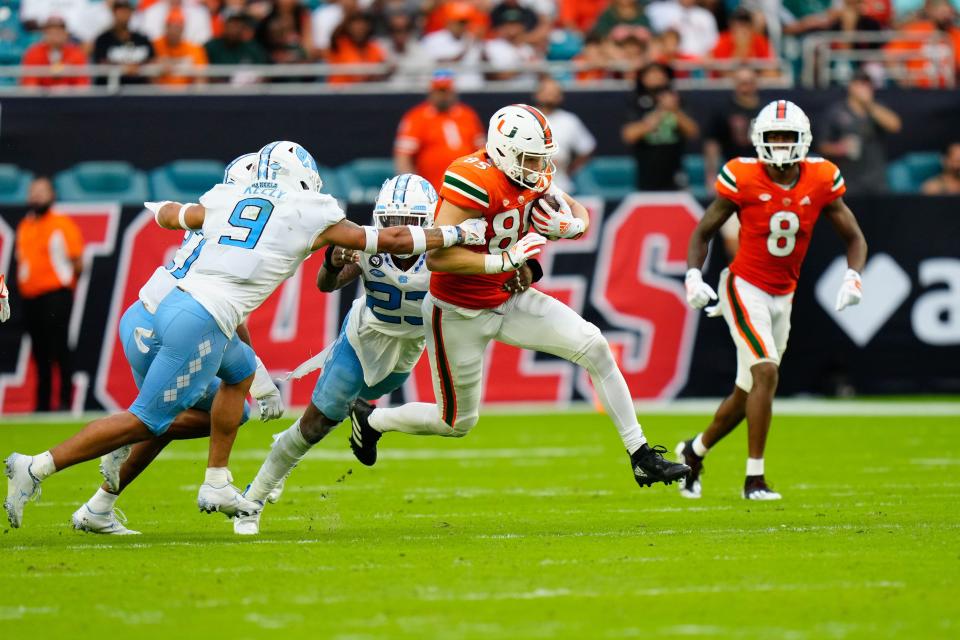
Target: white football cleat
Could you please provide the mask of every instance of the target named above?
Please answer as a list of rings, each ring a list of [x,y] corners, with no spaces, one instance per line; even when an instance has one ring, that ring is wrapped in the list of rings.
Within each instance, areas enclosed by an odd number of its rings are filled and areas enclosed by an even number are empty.
[[[119,479],[120,469],[129,456],[133,445],[125,445],[105,455],[100,458],[99,469],[111,493],[117,493],[120,489],[120,481]]]
[[[140,535],[139,531],[131,530],[124,526],[127,520],[125,515],[118,509],[113,509],[105,513],[93,512],[85,502],[73,515],[72,520],[73,528],[80,531],[98,534],[127,535]]]
[[[13,453],[5,461],[5,474],[8,479],[7,495],[3,505],[12,528],[19,528],[22,523],[23,510],[27,501],[39,498],[41,492],[39,480],[29,471],[34,457]]]
[[[679,482],[679,492],[681,497],[688,499],[700,499],[702,496],[702,487],[700,479],[703,465],[703,458],[695,455],[692,450],[692,441],[682,441],[676,445],[675,452],[676,460],[689,466],[691,470],[687,477]]]
[[[259,535],[259,522],[262,511],[252,515],[241,516],[234,519],[233,526],[235,534],[240,535]]]
[[[197,499],[197,503],[200,510],[207,513],[221,512],[229,518],[255,514],[261,510],[263,504],[246,499],[234,485],[228,483],[217,487],[205,482],[200,487]]]

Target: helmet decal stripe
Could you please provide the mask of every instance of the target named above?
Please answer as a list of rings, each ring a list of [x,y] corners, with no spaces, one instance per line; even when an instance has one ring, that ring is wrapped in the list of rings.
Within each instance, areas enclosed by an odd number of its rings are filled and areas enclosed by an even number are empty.
[[[785,119],[786,117],[787,102],[784,100],[779,100],[777,108],[777,119]]]
[[[261,149],[259,157],[257,178],[267,180],[270,162],[269,160],[271,152],[281,142],[277,141],[278,142],[272,142]]]
[[[544,115],[539,110],[527,105],[517,105],[533,115],[543,131],[544,135],[544,142],[549,145],[553,143],[552,136],[552,132],[549,124]]]
[[[394,198],[394,202],[398,202],[405,203],[409,181],[412,174],[407,173],[399,177],[395,185]]]

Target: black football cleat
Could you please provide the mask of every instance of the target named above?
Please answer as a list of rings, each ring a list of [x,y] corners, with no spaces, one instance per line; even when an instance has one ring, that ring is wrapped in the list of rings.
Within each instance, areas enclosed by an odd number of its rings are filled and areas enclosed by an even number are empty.
[[[690,472],[680,484],[680,495],[685,498],[694,499],[699,499],[701,496],[701,484],[700,477],[703,471],[703,458],[695,454],[692,447],[692,440],[679,442],[675,449],[676,457],[678,461],[683,463],[690,467]]]
[[[766,483],[763,474],[756,476],[747,476],[745,482],[743,493],[743,498],[749,500],[766,501],[779,500],[783,497],[778,493],[772,490]]]
[[[658,482],[662,482],[668,485],[675,481],[683,478],[690,473],[690,467],[684,464],[672,462],[664,459],[663,454],[667,453],[667,449],[660,444],[651,448],[648,444],[644,444],[630,456],[632,469],[635,479],[639,486],[646,487]]]
[[[371,427],[369,423],[369,417],[375,407],[371,404],[361,399],[357,399],[351,408],[352,431],[349,441],[353,453],[359,462],[367,466],[373,466],[377,459],[377,444],[382,434]]]

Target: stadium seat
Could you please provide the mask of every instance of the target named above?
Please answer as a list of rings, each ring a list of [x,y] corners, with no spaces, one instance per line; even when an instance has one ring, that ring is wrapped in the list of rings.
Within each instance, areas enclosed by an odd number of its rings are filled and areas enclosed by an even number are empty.
[[[215,184],[223,180],[225,164],[216,160],[178,160],[151,171],[149,177],[151,198],[157,200],[171,200],[181,202],[196,202],[198,198]]]
[[[703,155],[697,154],[687,154],[683,156],[682,163],[684,172],[687,178],[688,189],[694,197],[700,200],[704,200],[708,197],[705,185],[705,168]]]
[[[575,179],[578,195],[596,195],[608,200],[618,200],[635,191],[636,171],[634,159],[628,156],[607,156],[595,158],[576,175]]]
[[[392,158],[360,158],[340,167],[338,174],[340,182],[340,187],[344,193],[348,202],[353,203],[371,203],[375,201],[380,188],[384,182],[395,174]]]
[[[924,181],[940,173],[941,169],[941,155],[936,152],[912,152],[904,155],[889,164],[887,170],[887,177],[890,189],[894,192],[901,193],[914,193],[919,192],[921,186]]]
[[[564,61],[573,59],[583,49],[583,41],[582,37],[574,32],[567,30],[556,29],[551,32],[549,39],[549,44],[547,54],[547,59]]]
[[[340,200],[346,199],[346,194],[341,182],[337,169],[328,166],[320,165],[318,168],[318,172],[323,182],[321,192],[331,195]]]
[[[110,202],[119,202],[125,204],[140,204],[149,199],[148,183],[146,174],[125,162],[109,161],[91,161],[77,164],[73,167],[56,175],[54,181],[59,201],[88,202],[95,201]]]
[[[0,204],[20,204],[25,202],[30,181],[33,177],[33,174],[27,171],[21,170],[15,165],[11,164],[0,164]]]

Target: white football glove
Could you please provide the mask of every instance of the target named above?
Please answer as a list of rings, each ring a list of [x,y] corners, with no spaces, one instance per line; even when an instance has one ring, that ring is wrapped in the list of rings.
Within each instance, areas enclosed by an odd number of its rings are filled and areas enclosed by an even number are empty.
[[[486,237],[487,223],[485,219],[481,218],[471,218],[462,222],[456,226],[463,236],[460,244],[467,245],[482,245],[486,244]]]
[[[703,281],[701,271],[696,268],[692,268],[687,271],[685,278],[686,298],[689,305],[696,309],[701,309],[707,305],[710,301],[718,299],[716,292],[708,284]]]
[[[9,319],[11,312],[9,302],[9,292],[5,282],[5,276],[0,273],[0,323],[5,322]]]
[[[528,260],[539,254],[547,239],[533,232],[523,237],[508,250],[502,252],[498,255],[486,255],[485,273],[498,273],[516,271]]]
[[[538,233],[551,238],[573,238],[582,234],[586,228],[583,220],[575,217],[568,203],[563,199],[561,194],[555,194],[561,205],[559,211],[554,209],[543,199],[538,202],[537,206],[532,208],[532,217],[533,225]]]
[[[854,270],[848,268],[845,274],[844,279],[837,296],[836,305],[836,310],[840,311],[849,306],[859,304],[862,298],[862,282],[860,274]]]
[[[250,392],[257,400],[260,411],[260,418],[264,422],[281,417],[285,409],[280,392],[261,360],[256,357],[257,367]]]

